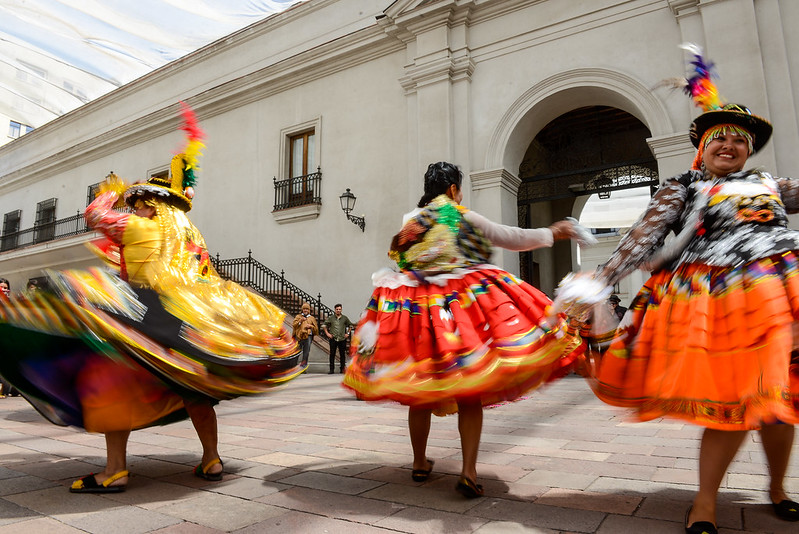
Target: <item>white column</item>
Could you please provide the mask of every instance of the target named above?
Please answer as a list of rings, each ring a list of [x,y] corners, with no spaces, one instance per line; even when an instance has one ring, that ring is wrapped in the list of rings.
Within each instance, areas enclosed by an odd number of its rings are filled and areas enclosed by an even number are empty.
[[[468,207],[495,222],[514,226],[518,225],[517,195],[521,180],[514,174],[503,168],[473,172],[469,175],[471,183],[472,193],[471,203]],[[495,264],[514,274],[519,274],[519,262],[518,253],[499,248],[495,248],[492,260]]]

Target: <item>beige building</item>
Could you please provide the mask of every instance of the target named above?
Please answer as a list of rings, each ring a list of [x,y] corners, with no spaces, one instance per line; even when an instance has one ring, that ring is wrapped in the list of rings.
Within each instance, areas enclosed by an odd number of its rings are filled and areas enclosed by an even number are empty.
[[[591,193],[651,184],[689,167],[693,154],[686,130],[697,111],[681,92],[656,87],[662,79],[685,74],[687,57],[678,44],[690,41],[701,45],[718,66],[720,91],[728,101],[743,103],[774,122],[775,138],[755,161],[778,175],[799,173],[799,124],[797,120],[799,61],[799,2],[791,0],[399,0],[308,0],[196,51],[0,147],[0,213],[4,214],[0,271],[16,289],[45,269],[95,264],[83,244],[94,235],[83,231],[78,219],[92,188],[111,170],[133,182],[165,170],[172,154],[181,147],[177,101],[193,105],[208,136],[191,219],[203,232],[211,252],[224,259],[251,256],[327,304],[342,302],[353,320],[370,295],[370,273],[390,263],[385,253],[403,214],[412,208],[422,193],[422,175],[428,163],[445,159],[460,165],[466,178],[464,204],[498,222],[536,227],[568,215],[579,217]],[[598,249],[580,252],[564,243],[554,249],[521,254],[499,250],[494,261],[551,293],[561,276],[573,269],[592,269],[607,257],[618,238],[609,232]],[[345,217],[338,198],[348,189],[358,198],[352,215],[365,217],[364,231]],[[644,278],[640,272],[617,289],[626,303]]]

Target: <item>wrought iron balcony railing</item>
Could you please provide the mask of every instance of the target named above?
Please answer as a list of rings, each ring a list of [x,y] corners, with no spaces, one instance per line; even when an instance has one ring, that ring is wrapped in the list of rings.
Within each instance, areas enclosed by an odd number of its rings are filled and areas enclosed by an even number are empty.
[[[8,251],[42,243],[56,239],[85,233],[90,231],[86,224],[83,214],[79,211],[76,215],[46,223],[37,225],[31,228],[5,234],[0,237],[0,252]]]
[[[299,313],[302,302],[308,302],[311,307],[311,312],[321,326],[323,320],[334,313],[333,309],[322,303],[321,293],[314,297],[286,279],[284,271],[279,274],[254,259],[250,250],[247,257],[221,260],[218,255],[210,259],[221,277],[235,282],[246,287],[250,287],[264,295],[273,303],[288,313]]]
[[[321,173],[320,168],[317,168],[317,172],[278,181],[274,179],[275,194],[274,207],[274,211],[278,211],[310,204],[317,204],[321,205]]]

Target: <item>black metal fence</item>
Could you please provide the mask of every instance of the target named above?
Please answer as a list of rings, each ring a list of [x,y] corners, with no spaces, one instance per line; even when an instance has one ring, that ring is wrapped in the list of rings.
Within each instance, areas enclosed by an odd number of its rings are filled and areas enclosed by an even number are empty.
[[[321,173],[320,168],[317,168],[317,172],[278,181],[274,179],[275,194],[274,207],[274,211],[277,211],[300,206],[312,204],[321,204]]]
[[[67,237],[84,233],[89,231],[82,213],[78,212],[76,215],[51,222],[38,225],[31,228],[6,234],[0,237],[0,251],[4,252],[46,242],[59,238]]]
[[[293,314],[299,313],[302,302],[308,302],[311,307],[311,312],[315,317],[320,325],[325,318],[334,313],[333,309],[322,303],[321,294],[314,297],[286,279],[283,269],[279,274],[254,259],[250,250],[246,258],[226,259],[222,261],[217,253],[216,258],[211,257],[211,261],[221,277],[234,281],[245,287],[250,287],[263,294],[273,303],[288,313]]]

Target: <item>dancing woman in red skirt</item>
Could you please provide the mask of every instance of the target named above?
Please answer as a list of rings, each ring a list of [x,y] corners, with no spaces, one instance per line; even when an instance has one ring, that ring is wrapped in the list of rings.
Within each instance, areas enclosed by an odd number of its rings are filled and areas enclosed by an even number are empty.
[[[483,406],[520,397],[524,393],[564,373],[583,347],[582,340],[561,317],[544,324],[542,320],[551,301],[541,292],[489,262],[492,244],[513,250],[527,250],[552,246],[554,241],[575,236],[576,226],[565,220],[543,229],[522,229],[493,223],[460,205],[462,173],[451,163],[431,163],[425,175],[425,193],[414,211],[406,215],[401,231],[394,237],[389,255],[398,264],[400,272],[385,270],[372,275],[376,288],[354,335],[352,360],[343,382],[363,401],[393,400],[409,407],[408,423],[414,456],[412,479],[425,482],[433,468],[433,461],[425,457],[432,412],[442,416],[458,412],[463,464],[456,490],[470,499],[484,494],[477,481],[476,465],[481,431]]]

